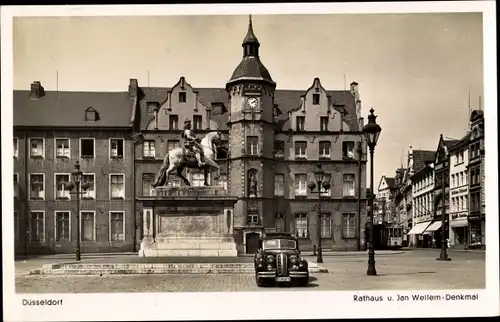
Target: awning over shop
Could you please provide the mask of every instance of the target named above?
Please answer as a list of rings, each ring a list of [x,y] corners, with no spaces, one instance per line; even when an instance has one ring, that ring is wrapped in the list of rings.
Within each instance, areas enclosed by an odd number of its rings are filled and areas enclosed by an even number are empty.
[[[437,230],[442,227],[442,222],[440,221],[435,221],[425,229],[424,234],[429,234]]]
[[[459,227],[464,227],[468,226],[468,222],[467,218],[460,218],[462,219],[455,220],[451,220],[450,223],[450,227],[454,227],[452,228]]]
[[[418,235],[422,234],[431,223],[431,221],[426,221],[428,222],[418,223],[406,234],[411,235]]]

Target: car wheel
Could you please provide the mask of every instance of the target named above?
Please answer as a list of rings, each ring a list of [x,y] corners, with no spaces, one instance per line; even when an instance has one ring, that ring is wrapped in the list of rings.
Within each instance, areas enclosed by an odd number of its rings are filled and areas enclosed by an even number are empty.
[[[257,273],[255,275],[255,280],[258,287],[263,287],[267,286],[267,284],[265,280],[259,277]]]

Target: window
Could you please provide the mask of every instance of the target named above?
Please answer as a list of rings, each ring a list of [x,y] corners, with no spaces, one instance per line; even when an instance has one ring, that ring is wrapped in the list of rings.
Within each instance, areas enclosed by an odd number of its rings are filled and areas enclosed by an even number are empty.
[[[296,174],[295,177],[295,195],[298,196],[307,196],[307,175],[305,174]]]
[[[95,174],[83,174],[82,179],[82,183],[88,183],[89,187],[82,195],[83,199],[95,199],[96,197],[95,178]]]
[[[185,103],[186,101],[186,92],[179,92],[178,97],[178,101],[181,103]]]
[[[122,211],[110,211],[109,216],[110,214],[110,224],[109,222],[110,232],[109,230],[110,241],[124,241],[125,239],[125,219],[124,212]]]
[[[354,197],[355,195],[355,175],[353,174],[344,174],[343,177],[343,196],[346,197]]]
[[[463,206],[462,206],[464,210],[468,210],[469,206],[468,205],[468,197],[469,196],[465,195],[463,201]]]
[[[475,176],[475,183],[478,184],[480,183],[480,177],[479,179],[480,171],[479,169],[476,169]]]
[[[331,238],[332,232],[332,228],[331,215],[329,214],[321,214],[320,219],[321,217],[321,238],[325,239],[327,238]]]
[[[95,155],[94,149],[95,151],[94,143],[95,143],[93,138],[87,139],[88,138],[84,139],[83,138],[81,139],[80,140],[80,157],[83,158],[94,158],[94,153]]]
[[[55,174],[55,199],[65,199],[69,200],[70,198],[70,193],[71,192],[66,189],[66,183],[70,182],[70,174]]]
[[[36,243],[45,241],[45,226],[44,228],[45,223],[44,212],[42,211],[30,211],[29,229],[30,241]]]
[[[313,94],[313,105],[319,105],[320,103],[320,94]]]
[[[252,225],[258,225],[259,223],[259,214],[257,213],[249,213],[247,216],[247,224],[251,226]]]
[[[199,187],[204,186],[204,181],[205,181],[204,177],[204,173],[197,172],[193,172],[195,173],[192,173],[192,185],[196,187]]]
[[[154,190],[152,186],[155,180],[155,175],[152,173],[144,173],[142,176],[142,195],[145,196],[154,196]]]
[[[328,125],[329,121],[328,116],[321,116],[320,119],[320,131],[325,132],[323,131],[328,131]]]
[[[19,138],[15,137],[13,139],[13,156],[17,158],[18,157],[18,153],[19,147],[18,139]]]
[[[323,197],[327,197],[331,196],[331,187],[327,190],[322,186],[319,188],[321,189],[321,193],[320,196]],[[329,174],[325,174],[323,180],[323,182],[327,182],[331,184],[331,175]]]
[[[172,151],[173,149],[180,148],[180,141],[178,140],[168,140],[167,145],[168,152]]]
[[[148,140],[143,142],[143,157],[148,158],[155,158],[155,141],[153,140]]]
[[[357,237],[356,236],[356,221],[355,214],[343,214],[342,229],[342,234],[344,239],[348,239]]]
[[[225,174],[221,174],[216,182],[216,185],[223,188],[223,189],[227,191],[228,189],[228,184],[227,175]]]
[[[258,137],[254,136],[250,136],[248,137],[247,138],[247,151],[248,155],[258,155]]]
[[[13,180],[14,178],[14,197],[17,198],[19,197],[19,175],[18,173],[14,173]]]
[[[70,242],[71,239],[70,234],[71,230],[70,221],[70,212],[68,211],[55,211],[55,238],[56,242]]]
[[[169,115],[169,129],[172,130],[178,130],[178,115]]]
[[[307,142],[305,141],[296,141],[295,144],[295,158],[301,158],[305,159],[306,158]]]
[[[30,184],[30,199],[34,200],[39,199],[44,199],[45,197],[45,193],[44,189],[45,187],[44,178],[44,174],[29,174]]]
[[[124,156],[124,140],[122,139],[110,139],[110,157],[113,158],[123,158]]]
[[[81,241],[94,241],[95,239],[95,212],[93,211],[81,211],[80,216],[81,224],[80,228],[81,232]]]
[[[30,141],[30,156],[32,157],[43,158],[44,156],[44,139],[42,138],[31,138]]]
[[[346,159],[354,159],[354,142],[350,141],[346,141],[342,143],[343,154],[343,158]]]
[[[475,171],[473,168],[470,173],[471,179],[470,177],[471,181],[470,179],[470,184],[473,185],[475,184]]]
[[[70,140],[68,139],[56,138],[55,141],[55,157],[58,158],[70,158]]]
[[[455,174],[452,174],[451,178],[452,176],[452,185],[453,187],[456,186],[455,179]]]
[[[194,115],[193,118],[193,129],[196,130],[201,130],[202,128],[202,116],[200,115]]]
[[[284,158],[284,153],[285,147],[284,141],[275,141],[274,144],[274,157],[278,159],[280,159]]]
[[[110,198],[113,199],[124,199],[125,197],[125,182],[124,184],[125,175],[123,174],[110,174]]]
[[[222,140],[220,146],[218,147],[216,152],[217,154],[216,158],[219,160],[224,159],[228,159],[228,153],[229,149],[228,146],[229,144],[227,140]]]
[[[276,232],[285,232],[285,219],[282,213],[277,213],[275,219],[275,224]]]
[[[275,196],[284,196],[284,174],[275,174],[274,177],[275,183],[274,187],[274,192]]]
[[[464,184],[468,185],[467,184],[469,183],[468,172],[466,169],[464,172],[464,176],[465,182]]]
[[[297,116],[296,119],[296,131],[304,131],[305,120],[305,116]]]
[[[457,205],[457,201],[456,199],[458,198],[452,198],[452,207],[451,212],[455,212],[461,210],[459,209],[458,209]]]
[[[295,215],[295,231],[298,238],[307,238],[308,236],[308,225],[307,214],[305,213],[299,213]]]
[[[331,142],[327,141],[320,141],[319,144],[319,157],[322,158],[330,158],[330,156]]]
[[[14,237],[15,243],[19,242],[19,216],[17,211],[14,211]]]

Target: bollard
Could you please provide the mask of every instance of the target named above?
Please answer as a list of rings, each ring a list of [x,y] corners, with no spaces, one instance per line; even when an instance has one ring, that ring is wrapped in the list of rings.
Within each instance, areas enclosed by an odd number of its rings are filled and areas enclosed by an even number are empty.
[[[313,245],[313,256],[314,256],[318,255],[316,253],[316,245]]]

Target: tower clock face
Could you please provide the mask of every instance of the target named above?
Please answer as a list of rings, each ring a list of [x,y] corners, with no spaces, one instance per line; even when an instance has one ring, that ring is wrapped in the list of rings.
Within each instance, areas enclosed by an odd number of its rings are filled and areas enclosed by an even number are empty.
[[[248,100],[247,101],[246,103],[248,107],[253,109],[257,107],[258,105],[258,99],[254,97],[250,97],[246,99]]]

